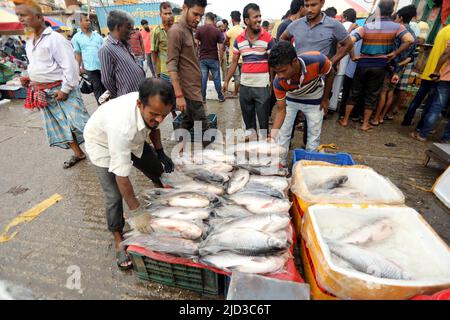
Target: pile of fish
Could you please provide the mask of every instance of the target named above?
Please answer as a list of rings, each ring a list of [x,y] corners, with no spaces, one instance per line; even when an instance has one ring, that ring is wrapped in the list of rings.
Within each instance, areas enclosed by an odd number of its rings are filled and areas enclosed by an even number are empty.
[[[227,271],[236,271],[255,273],[272,273],[281,271],[289,257],[289,249],[292,243],[292,230],[290,224],[289,211],[291,204],[287,197],[289,183],[278,163],[267,161],[247,163],[243,165],[237,164],[238,152],[245,150],[252,152],[254,157],[264,159],[271,150],[280,151],[278,145],[262,142],[235,145],[235,151],[227,154],[214,150],[205,150],[192,156],[178,159],[175,172],[163,175],[161,180],[165,188],[144,191],[140,197],[145,202],[149,228],[145,234],[133,230],[127,237],[123,244],[143,247],[151,250],[189,259]],[[272,176],[260,173],[266,169],[271,170],[277,174]],[[127,220],[133,229],[135,217],[132,217]]]
[[[388,218],[379,218],[366,224],[343,236],[336,240],[325,239],[334,260],[339,262],[339,265],[351,270],[360,272],[380,278],[403,280],[413,280],[414,278],[394,262],[371,250],[371,246],[375,245],[379,242],[388,239],[394,232],[394,223]]]
[[[328,178],[321,182],[317,183],[310,187],[311,193],[315,195],[320,195],[329,197],[330,196],[341,198],[363,198],[366,196],[356,189],[348,185],[348,180],[349,180],[348,176],[344,175],[334,176],[335,177]]]

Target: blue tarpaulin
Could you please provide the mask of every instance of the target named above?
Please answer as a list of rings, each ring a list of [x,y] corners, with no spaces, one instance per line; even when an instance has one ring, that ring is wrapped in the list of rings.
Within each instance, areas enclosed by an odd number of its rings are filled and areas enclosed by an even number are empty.
[[[129,13],[134,19],[135,26],[141,26],[141,20],[144,19],[148,21],[150,25],[160,25],[161,21],[159,14],[159,9],[160,3],[142,3],[144,4],[122,5],[99,7],[95,8],[99,24],[101,29],[107,28],[107,16],[109,11],[116,10],[122,10]]]

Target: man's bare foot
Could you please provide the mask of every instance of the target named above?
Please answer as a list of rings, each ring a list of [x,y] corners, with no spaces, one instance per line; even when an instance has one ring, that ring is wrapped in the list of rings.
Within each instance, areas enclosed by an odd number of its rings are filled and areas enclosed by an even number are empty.
[[[348,122],[343,119],[340,119],[338,122],[340,126],[345,127],[349,126],[348,125]]]
[[[419,132],[412,132],[411,135],[412,138],[418,141],[422,142],[426,142],[428,140],[425,138],[421,137]]]
[[[367,132],[374,129],[374,127],[370,125],[368,126],[364,126],[364,125],[362,126],[358,129],[364,132]]]

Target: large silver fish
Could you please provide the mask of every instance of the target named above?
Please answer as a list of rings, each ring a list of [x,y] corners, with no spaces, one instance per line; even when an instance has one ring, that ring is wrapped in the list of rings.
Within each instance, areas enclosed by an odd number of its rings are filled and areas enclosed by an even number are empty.
[[[240,190],[243,192],[256,192],[265,194],[272,197],[279,198],[281,199],[286,198],[286,193],[282,192],[277,189],[271,187],[271,186],[259,183],[254,182],[250,182],[245,185],[243,189]]]
[[[286,199],[280,199],[274,198],[265,194],[256,192],[239,192],[228,197],[237,204],[241,205],[245,207],[250,211],[257,214],[272,213],[288,212],[292,204]]]
[[[162,205],[175,207],[198,208],[205,208],[210,205],[211,200],[207,194],[199,193],[191,191],[187,191],[175,189],[152,189],[144,192],[143,199],[147,201],[151,205],[157,206]]]
[[[271,213],[269,214],[253,215],[253,216],[238,218],[234,219],[230,222],[219,225],[213,232],[221,232],[221,231],[239,228],[254,229],[256,230],[274,233],[282,229],[286,229],[290,222],[290,217],[285,214],[275,214]]]
[[[250,178],[250,174],[247,170],[241,169],[239,169],[235,172],[234,172],[232,177],[230,181],[229,180],[229,185],[227,191],[228,194],[233,194],[242,189],[248,182]]]
[[[339,241],[351,244],[366,244],[370,242],[376,242],[381,241],[386,239],[392,235],[394,226],[392,220],[388,218],[381,218],[371,222],[363,226],[356,229],[340,238]]]
[[[204,208],[196,208],[174,207],[158,207],[153,210],[149,211],[149,212],[153,218],[160,218],[180,220],[185,220],[189,221],[196,220],[204,220],[209,218],[211,210]]]
[[[14,284],[8,281],[0,280],[0,301],[3,300],[34,300],[35,298],[32,291],[30,289],[17,285]]]
[[[317,183],[312,186],[311,190],[328,190],[337,188],[343,186],[348,180],[348,176],[342,175],[338,176],[337,176],[329,178],[324,181],[320,182]]]
[[[283,269],[290,255],[286,254],[263,256],[247,256],[241,255],[231,252],[221,252],[214,255],[203,256],[200,261],[206,264],[228,272],[232,272],[236,271],[246,273],[258,274],[277,273]]]
[[[252,256],[255,255],[263,255],[278,252],[289,247],[289,242],[287,238],[287,234],[285,230],[275,233],[270,233],[248,228],[235,228],[237,229],[232,229],[210,234],[200,246],[200,255],[204,256],[217,253],[223,251],[232,251],[240,254]]]
[[[287,179],[283,177],[269,176],[250,175],[250,183],[259,183],[265,185],[267,185],[273,188],[278,190],[283,193],[289,188],[289,183]]]
[[[399,280],[414,280],[411,276],[400,267],[394,263],[386,259],[380,255],[358,247],[354,245],[330,240],[326,240],[326,241],[331,253],[348,262],[357,271],[380,278],[394,279]]]
[[[277,166],[270,166],[266,167],[262,166],[253,166],[246,164],[237,164],[238,167],[248,170],[251,174],[262,176],[275,176],[286,177],[289,173],[287,169],[285,168],[281,168]]]
[[[185,239],[194,240],[198,239],[202,236],[203,232],[202,228],[192,222],[180,220],[159,218],[151,219],[150,225],[154,233],[163,234],[176,237],[180,237]]]
[[[229,152],[235,152],[239,153],[243,152],[256,153],[265,155],[270,154],[278,154],[282,155],[287,153],[287,149],[286,149],[278,144],[265,141],[252,141],[245,143],[239,143],[235,146],[231,146],[226,150]]]
[[[213,215],[217,218],[235,218],[251,216],[254,214],[243,207],[238,205],[224,205],[214,208],[212,211]]]
[[[201,169],[213,172],[220,172],[227,173],[233,171],[233,166],[229,164],[221,162],[214,162],[216,163],[198,164],[191,164],[185,165],[181,167],[181,171],[193,171]]]
[[[197,180],[209,183],[213,182],[214,183],[224,184],[225,182],[229,181],[229,176],[227,173],[221,172],[220,171],[214,172],[203,169],[197,169],[193,170],[185,170],[183,171],[186,175],[191,177]]]
[[[128,246],[136,246],[159,252],[170,254],[181,257],[193,258],[198,256],[198,249],[199,244],[191,240],[184,239],[177,237],[154,233],[150,234],[141,234],[133,236],[125,240],[121,245]]]
[[[219,162],[233,164],[235,163],[235,156],[230,153],[225,154],[225,153],[219,150],[215,150],[207,149],[194,153],[193,158],[194,163],[199,164],[211,164]]]
[[[179,189],[185,191],[191,191],[212,193],[218,195],[222,195],[224,192],[224,188],[216,184],[209,183],[200,181],[196,181],[191,177],[188,176],[181,172],[177,170],[171,173],[163,173],[161,180],[164,186],[172,188]]]

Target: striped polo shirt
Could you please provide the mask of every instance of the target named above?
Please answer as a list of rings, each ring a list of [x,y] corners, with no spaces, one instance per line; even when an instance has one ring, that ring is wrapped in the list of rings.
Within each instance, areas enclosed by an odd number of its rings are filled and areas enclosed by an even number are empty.
[[[316,105],[320,104],[324,93],[324,81],[323,77],[331,71],[332,65],[331,61],[323,54],[317,51],[313,51],[311,52],[306,52],[299,55],[298,58],[302,68],[302,74],[300,79],[281,79],[277,76],[274,81],[274,90],[277,100],[281,101],[285,100],[303,104]]]
[[[243,59],[241,81],[242,85],[250,87],[265,87],[270,84],[270,80],[268,58],[271,50],[274,45],[274,41],[271,34],[262,29],[257,40],[252,43],[249,40],[247,36],[247,28],[237,37],[234,43],[234,48],[233,50],[234,54],[240,54]]]
[[[358,40],[356,41],[362,40],[361,56],[358,66],[363,67],[385,67],[387,64],[387,60],[386,55],[394,51],[395,49],[395,39],[400,39],[408,32],[404,26],[391,20],[390,18],[384,17],[368,23],[358,29],[354,36]]]
[[[110,35],[102,47],[99,51],[99,56],[101,64],[101,80],[106,89],[111,92],[111,98],[115,98],[129,93],[138,91],[140,83],[145,79],[145,73],[143,69],[136,61],[135,57],[132,52],[129,45],[115,39]]]

